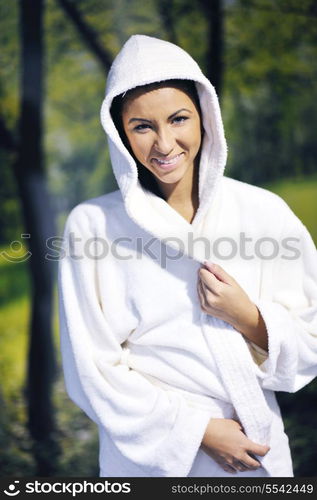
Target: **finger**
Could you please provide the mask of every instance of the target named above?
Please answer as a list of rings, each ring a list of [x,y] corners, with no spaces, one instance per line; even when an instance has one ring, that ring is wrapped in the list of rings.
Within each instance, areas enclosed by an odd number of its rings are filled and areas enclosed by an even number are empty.
[[[201,284],[201,289],[204,296],[206,300],[207,303],[207,293],[209,292],[213,293],[209,286],[202,280],[200,280]]]
[[[207,313],[211,314],[213,310],[215,314],[216,311],[214,302],[215,301],[217,300],[216,294],[208,288],[206,284],[201,280],[200,281],[199,285],[200,293],[200,299],[202,308],[204,312],[209,312]]]
[[[259,455],[261,456],[265,456],[268,452],[270,449],[270,447],[266,445],[260,445],[253,442],[252,441],[252,446],[249,447],[248,450],[251,454]]]
[[[197,291],[200,298],[202,300],[204,296],[202,283],[200,279],[197,282]]]
[[[234,462],[234,466],[240,471],[253,470],[257,469],[261,464],[260,464],[256,462],[254,464],[250,462],[251,463],[247,463],[247,458],[245,461],[239,460],[238,460]]]
[[[231,284],[235,281],[233,277],[226,272],[219,264],[212,263],[207,261],[204,261],[204,265],[218,280],[228,284]]]
[[[199,273],[200,279],[207,288],[210,291],[216,294],[220,293],[219,292],[219,285],[222,285],[219,281],[212,273],[207,270],[203,268],[200,268]]]
[[[235,417],[234,415],[232,418],[233,421],[237,422],[239,426],[239,431],[240,429],[243,433],[244,431],[244,427],[243,427],[241,422],[237,416]]]
[[[226,464],[222,465],[223,470],[230,473],[235,474],[237,473],[236,469],[229,464]]]
[[[206,308],[206,298],[205,294],[201,280],[199,280],[197,287],[199,297],[201,306],[204,308]]]
[[[248,467],[256,469],[262,466],[260,462],[256,459],[256,457],[251,454],[246,454],[244,458],[243,459],[243,463],[247,464],[248,466]]]
[[[248,469],[249,467],[249,466],[245,464],[245,463],[239,460],[237,460],[233,462],[235,468],[239,470],[240,471],[244,471]]]

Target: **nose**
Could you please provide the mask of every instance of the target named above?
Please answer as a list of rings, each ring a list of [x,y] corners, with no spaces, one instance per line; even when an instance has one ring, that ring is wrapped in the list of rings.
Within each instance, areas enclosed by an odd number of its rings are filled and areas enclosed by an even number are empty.
[[[173,150],[174,148],[175,140],[172,133],[171,132],[165,129],[161,129],[157,134],[154,144],[155,151],[164,156],[168,156]]]

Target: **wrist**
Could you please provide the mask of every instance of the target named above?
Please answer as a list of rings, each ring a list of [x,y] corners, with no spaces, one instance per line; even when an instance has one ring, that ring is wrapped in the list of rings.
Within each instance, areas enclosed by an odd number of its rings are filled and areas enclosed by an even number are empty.
[[[240,325],[239,326],[238,330],[250,341],[261,347],[264,350],[268,351],[268,337],[265,323],[259,310],[253,302],[248,315],[247,320],[244,324]]]

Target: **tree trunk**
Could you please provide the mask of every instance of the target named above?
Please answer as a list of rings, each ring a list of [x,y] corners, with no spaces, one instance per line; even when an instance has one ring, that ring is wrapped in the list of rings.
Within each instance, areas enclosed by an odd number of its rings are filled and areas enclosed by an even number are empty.
[[[27,388],[26,393],[28,404],[28,426],[34,442],[34,455],[37,465],[37,475],[48,476],[54,473],[57,450],[53,439],[54,427],[54,415],[51,397],[53,381],[56,367],[52,337],[52,314],[53,272],[52,263],[45,259],[46,248],[45,244],[46,238],[54,235],[54,225],[44,173],[42,147],[43,62],[43,0],[20,0],[20,29],[22,50],[21,59],[21,110],[19,126],[19,138],[18,159],[14,166],[26,231],[29,236],[29,249],[32,255],[29,261],[32,287],[32,307],[31,314]]]
[[[112,62],[112,57],[110,53],[100,44],[98,40],[98,36],[96,32],[84,19],[75,3],[71,1],[67,0],[57,0],[60,6],[68,17],[73,23],[79,34],[89,49],[95,56],[98,62],[101,64],[102,70],[108,72],[111,66]]]
[[[208,35],[206,57],[206,75],[207,77],[215,87],[218,97],[221,97],[222,85],[223,81],[224,63],[223,64],[224,56],[223,51],[224,45],[223,29],[224,19],[224,15],[223,11],[222,0],[200,0],[201,5],[207,20],[209,28],[208,31]]]
[[[173,14],[173,0],[158,0],[157,4],[157,8],[167,35],[169,41],[177,45],[177,39],[175,27],[175,22]]]

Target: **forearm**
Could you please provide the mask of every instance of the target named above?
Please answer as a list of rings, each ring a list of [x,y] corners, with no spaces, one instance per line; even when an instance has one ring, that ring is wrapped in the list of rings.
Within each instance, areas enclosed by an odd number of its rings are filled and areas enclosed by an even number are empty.
[[[250,310],[250,314],[248,316],[248,321],[243,324],[235,325],[236,329],[242,333],[249,340],[268,352],[268,335],[265,323],[260,312],[254,303],[253,306]]]

